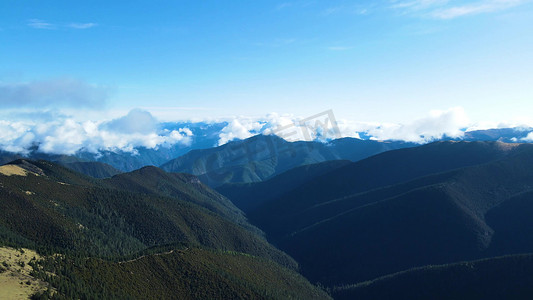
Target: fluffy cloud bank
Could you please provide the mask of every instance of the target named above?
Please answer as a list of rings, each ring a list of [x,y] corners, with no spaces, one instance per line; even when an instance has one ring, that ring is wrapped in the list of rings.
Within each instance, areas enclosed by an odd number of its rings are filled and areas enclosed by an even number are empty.
[[[222,129],[219,135],[218,145],[222,145],[230,141],[237,139],[245,139],[257,134],[260,132],[264,124],[264,122],[259,121],[241,117],[229,121],[227,126]]]
[[[106,122],[96,121],[79,122],[71,118],[66,118],[42,124],[20,122],[0,121],[0,148],[6,151],[26,153],[32,146],[39,146],[39,152],[59,154],[74,154],[79,151],[85,151],[93,153],[97,153],[103,150],[134,152],[137,147],[144,147],[154,149],[160,147],[169,147],[176,144],[190,145],[193,134],[187,127],[174,130],[162,129],[157,128],[157,122],[147,111],[133,110],[126,116]]]
[[[138,146],[156,150],[160,147],[182,146],[187,147],[192,145],[193,135],[191,129],[195,130],[194,138],[205,145],[205,138],[214,143],[212,146],[222,145],[233,140],[245,139],[257,134],[276,135],[288,141],[327,141],[343,137],[361,138],[376,140],[399,140],[417,143],[424,143],[446,138],[462,139],[468,128],[474,128],[464,110],[460,106],[444,110],[431,111],[426,116],[404,124],[382,123],[366,123],[350,120],[336,119],[333,111],[325,111],[312,116],[300,117],[273,113],[261,118],[237,117],[225,120],[195,123],[190,122],[172,123],[161,123],[147,111],[136,109],[121,117],[105,121],[87,121],[81,122],[61,114],[45,111],[46,119],[33,118],[34,121],[0,121],[0,149],[13,152],[26,152],[33,147],[38,146],[40,152],[60,154],[74,154],[79,151],[85,151],[96,154],[102,151],[123,151],[136,153]],[[533,142],[533,132],[517,138],[517,141]],[[214,123],[218,126],[205,126]],[[38,115],[35,111],[31,116]]]
[[[527,136],[521,139],[521,141],[526,142],[533,142],[533,132],[530,132]]]
[[[434,140],[443,138],[445,136],[453,138],[460,138],[464,136],[464,130],[469,126],[470,122],[464,110],[460,106],[443,111],[437,110],[430,112],[429,116],[416,120],[408,124],[387,124],[365,130],[368,134],[379,140],[401,140],[420,143],[429,142]]]
[[[428,116],[415,120],[409,124],[373,123],[365,123],[348,120],[336,120],[332,111],[327,111],[308,117],[298,117],[286,115],[271,114],[261,119],[235,118],[223,129],[220,135],[219,145],[223,144],[234,139],[243,139],[259,133],[277,135],[289,141],[307,141],[316,140],[325,141],[342,137],[361,138],[361,133],[373,140],[401,140],[410,142],[423,143],[447,137],[456,138],[463,138],[465,129],[471,124],[463,108],[457,107],[446,110],[439,110],[431,111]]]
[[[109,87],[93,85],[74,79],[53,79],[55,80],[36,81],[25,83],[0,83],[0,108],[18,108],[25,107],[40,108],[59,107],[92,108],[100,108],[104,106],[110,94],[111,90]]]

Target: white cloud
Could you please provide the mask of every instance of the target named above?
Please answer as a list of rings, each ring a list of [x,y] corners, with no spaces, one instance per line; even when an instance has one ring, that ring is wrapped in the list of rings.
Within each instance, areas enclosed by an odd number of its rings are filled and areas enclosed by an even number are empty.
[[[25,147],[30,147],[34,137],[29,131],[29,127],[22,123],[18,122],[0,121],[0,145],[2,149],[6,151],[17,152],[23,152],[25,149]]]
[[[227,126],[222,129],[219,135],[218,145],[222,145],[230,141],[237,139],[245,139],[250,137],[258,133],[263,126],[261,122],[246,118],[235,118],[229,122]]]
[[[365,132],[372,128],[376,127],[378,125],[374,125],[369,123],[365,123],[357,122],[350,120],[338,120],[337,125],[339,131],[341,136],[344,137],[349,137],[354,138],[361,139],[360,134],[361,132]]]
[[[506,9],[526,3],[529,1],[519,0],[494,0],[490,1],[481,1],[470,4],[460,5],[445,8],[437,10],[432,12],[431,15],[437,18],[444,19],[451,19],[464,16],[477,14],[494,12]]]
[[[481,0],[468,2],[455,0],[420,0],[400,1],[394,0],[390,6],[390,7],[403,13],[424,16],[439,19],[452,19],[465,16],[486,13],[490,13],[504,10],[531,2],[530,0]]]
[[[136,133],[142,133],[146,134],[155,131],[158,125],[158,121],[147,111],[139,109],[132,109],[127,115],[110,121],[103,124],[102,127],[111,131],[131,134]]]
[[[27,25],[30,27],[37,29],[55,29],[56,27],[55,25],[39,19],[29,19]]]
[[[86,29],[91,28],[97,26],[97,24],[95,23],[71,23],[68,25],[67,26],[74,29]]]
[[[300,117],[296,117],[293,115],[280,115],[276,113],[272,113],[262,118],[258,118],[254,120],[247,118],[243,120],[237,118],[231,121],[229,125],[224,128],[224,133],[220,138],[219,145],[231,140],[227,138],[229,136],[240,139],[239,136],[245,137],[249,137],[259,133],[267,135],[276,135],[288,141],[325,141],[341,137],[338,127],[333,124],[334,116],[328,114],[328,111],[318,114],[311,119]],[[355,137],[356,133],[352,133],[346,136]]]
[[[275,134],[289,141],[307,141],[316,140],[324,142],[343,137],[348,137],[360,139],[360,133],[366,132],[381,125],[376,123],[361,122],[354,120],[336,119],[333,111],[329,110],[317,114],[313,116],[308,116],[304,118],[287,115],[283,116],[279,116],[275,114],[271,114],[266,127],[265,134]]]
[[[155,149],[175,145],[191,145],[193,133],[187,124],[171,129],[163,125],[148,112],[140,109],[135,109],[121,117],[106,121],[79,121],[61,114],[49,114],[58,117],[42,122],[38,120],[32,122],[27,119],[16,121],[0,121],[0,148],[11,152],[23,152],[35,145],[39,145],[39,150],[46,153],[73,154],[80,150],[96,153],[103,150],[115,151],[119,150],[135,153],[138,146]],[[218,146],[237,139],[245,139],[257,134],[276,135],[288,141],[307,141],[316,140],[324,142],[341,137],[368,138],[375,140],[400,140],[419,143],[424,143],[447,137],[462,139],[465,131],[482,125],[471,123],[463,108],[455,107],[445,110],[433,110],[424,117],[405,124],[359,122],[355,120],[335,120],[333,112],[327,111],[311,116],[300,117],[292,115],[272,113],[263,117],[253,118],[240,116],[224,120],[228,123],[218,133]],[[533,142],[533,132],[523,139],[522,142]]]
[[[521,139],[521,141],[528,142],[533,142],[533,132],[529,132],[527,136]]]
[[[134,110],[124,117],[108,122],[94,121],[78,122],[71,118],[67,118],[45,123],[31,123],[0,121],[0,147],[6,151],[26,153],[31,146],[39,145],[39,152],[59,154],[74,154],[80,150],[95,153],[104,150],[134,152],[137,147],[155,148],[162,147],[169,147],[176,144],[190,145],[193,134],[188,128],[181,128],[174,130],[157,130],[154,126],[148,130],[143,130],[137,127],[131,127],[131,122],[124,122],[125,119],[133,119],[137,116],[146,113],[138,110]],[[144,120],[140,119],[139,124],[146,124]],[[145,115],[144,118],[153,118]]]
[[[413,0],[409,1],[392,1],[392,3],[391,7],[394,8],[402,9],[421,10],[434,7],[437,6],[441,6],[449,3],[449,0]]]
[[[310,122],[302,123],[306,118],[289,115],[270,114],[263,118],[258,118],[254,120],[247,118],[235,118],[225,127],[220,135],[219,145],[223,144],[234,139],[244,139],[259,133],[268,135],[273,134],[283,138],[288,141],[308,141],[313,140],[326,141],[342,137],[361,138],[360,134],[364,133],[376,140],[401,140],[420,143],[428,142],[445,137],[461,138],[464,134],[465,129],[471,124],[463,108],[457,107],[446,110],[439,110],[431,111],[428,116],[406,124],[378,123],[365,123],[352,120],[339,120],[335,122],[336,126],[330,121],[335,117],[324,112]]]
[[[361,15],[367,15],[372,9],[375,5],[376,4],[368,4],[364,5],[343,5],[331,7],[324,9],[321,13],[321,15],[326,16],[334,15],[338,14]]]
[[[52,79],[54,80],[36,81],[25,83],[0,83],[0,108],[9,108],[14,107],[18,108],[25,107],[37,108],[58,107],[89,107],[94,108],[103,106],[110,95],[111,89],[105,86],[93,85],[74,79]]]
[[[56,24],[52,23],[39,19],[31,19],[27,21],[27,25],[30,27],[37,29],[46,29],[51,30],[60,28],[73,29],[88,29],[94,27],[98,25],[97,23],[87,22],[89,23],[84,23],[74,22],[66,24],[65,23],[61,24]]]
[[[308,132],[303,132],[300,126],[299,118],[297,118],[292,115],[280,115],[276,113],[272,113],[266,116],[266,125],[265,123],[263,134],[270,135],[276,135],[288,141],[306,140],[305,136]],[[308,134],[312,136],[312,133]]]
[[[443,111],[436,110],[430,112],[429,116],[424,118],[419,119],[407,124],[386,124],[367,130],[368,134],[379,140],[401,140],[421,143],[439,139],[445,136],[456,138],[461,138],[464,134],[464,129],[468,127],[470,122],[464,110],[460,106]]]

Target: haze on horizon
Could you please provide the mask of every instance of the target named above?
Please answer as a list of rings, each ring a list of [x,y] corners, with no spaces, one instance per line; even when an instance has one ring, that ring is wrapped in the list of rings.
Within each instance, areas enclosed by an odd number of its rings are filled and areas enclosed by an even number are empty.
[[[265,124],[279,125],[331,109],[339,122],[344,136],[357,136],[357,131],[372,131],[380,138],[396,138],[416,141],[421,136],[457,135],[468,128],[533,126],[533,91],[530,86],[533,81],[533,2],[528,0],[384,0],[378,1],[234,1],[227,3],[216,1],[142,1],[123,3],[103,1],[56,1],[52,3],[33,1],[5,1],[0,4],[0,124],[3,149],[20,150],[37,140],[50,142],[50,151],[71,152],[85,145],[125,148],[142,145],[150,147],[187,141],[191,133],[186,127],[164,132],[156,125],[163,121],[228,121],[223,138],[246,138]]]

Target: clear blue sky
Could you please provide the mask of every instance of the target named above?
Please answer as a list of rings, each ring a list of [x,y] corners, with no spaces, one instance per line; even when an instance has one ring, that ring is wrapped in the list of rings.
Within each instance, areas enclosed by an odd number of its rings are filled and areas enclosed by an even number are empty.
[[[306,116],[332,108],[338,117],[359,121],[406,122],[426,114],[431,110],[462,106],[472,121],[506,121],[528,118],[533,114],[533,4],[529,0],[506,0],[447,1],[442,0],[320,1],[18,1],[0,1],[0,80],[4,93],[22,85],[36,84],[25,105],[35,109],[77,109],[76,100],[35,100],[52,85],[57,89],[81,89],[79,107],[93,111],[125,111],[137,107],[144,108],[163,119],[180,119],[243,115],[257,116],[274,112]],[[17,108],[13,97],[3,99],[5,109]]]

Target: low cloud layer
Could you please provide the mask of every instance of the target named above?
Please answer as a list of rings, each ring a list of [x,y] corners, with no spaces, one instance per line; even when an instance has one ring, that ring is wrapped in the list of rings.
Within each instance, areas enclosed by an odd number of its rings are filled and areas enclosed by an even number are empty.
[[[160,147],[169,147],[176,144],[189,145],[193,134],[187,127],[174,130],[159,129],[152,125],[158,124],[148,112],[133,109],[127,116],[106,122],[95,122],[91,121],[79,122],[71,118],[66,118],[42,124],[20,122],[0,121],[0,148],[6,151],[26,153],[30,147],[38,145],[40,152],[59,154],[74,154],[79,151],[85,151],[97,154],[102,150],[117,151],[123,151],[135,153],[137,147],[144,147],[154,149]],[[149,125],[143,129],[142,125]]]
[[[78,108],[102,108],[106,103],[110,95],[111,91],[109,87],[93,85],[74,79],[53,79],[55,80],[36,81],[25,83],[0,83],[0,108],[20,108],[24,107],[41,108],[73,107]]]
[[[453,138],[460,138],[464,136],[464,130],[469,126],[470,122],[465,112],[462,108],[458,107],[443,111],[437,110],[430,112],[429,116],[419,119],[407,124],[385,124],[365,131],[375,139],[382,140],[401,140],[420,143],[429,142],[434,140],[443,138],[445,136]]]
[[[231,121],[221,132],[219,144],[223,144],[234,139],[243,139],[259,133],[277,135],[289,141],[305,141],[316,140],[325,141],[342,137],[361,138],[361,133],[375,140],[400,140],[418,143],[425,143],[445,137],[463,138],[465,129],[471,124],[463,108],[458,107],[445,110],[440,110],[431,111],[427,116],[406,124],[380,123],[365,123],[347,120],[336,120],[333,112],[328,111],[306,118],[285,115],[271,114],[261,119],[237,118]]]
[[[417,143],[425,143],[445,138],[463,139],[468,128],[475,128],[462,108],[457,107],[444,110],[431,111],[426,116],[405,124],[383,123],[368,123],[351,120],[336,119],[333,111],[325,111],[312,116],[300,117],[273,113],[261,118],[238,117],[206,123],[217,123],[220,129],[212,132],[209,126],[198,126],[194,123],[161,123],[147,111],[136,108],[123,116],[112,120],[102,121],[77,121],[71,117],[51,111],[43,111],[44,119],[35,118],[29,122],[27,118],[16,121],[0,120],[0,149],[13,152],[27,152],[30,148],[38,146],[40,152],[60,154],[74,154],[81,150],[97,154],[102,151],[123,151],[135,153],[139,147],[153,149],[175,146],[190,147],[193,139],[193,133],[189,128],[195,129],[195,139],[200,139],[209,132],[209,136],[216,135],[218,139],[213,146],[222,145],[234,140],[246,139],[257,134],[276,135],[288,141],[327,141],[343,137],[347,137],[377,140],[398,140]],[[519,142],[533,142],[533,133],[523,134],[515,139]]]
[[[533,132],[530,132],[526,137],[521,139],[521,141],[526,142],[533,142]]]

